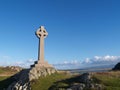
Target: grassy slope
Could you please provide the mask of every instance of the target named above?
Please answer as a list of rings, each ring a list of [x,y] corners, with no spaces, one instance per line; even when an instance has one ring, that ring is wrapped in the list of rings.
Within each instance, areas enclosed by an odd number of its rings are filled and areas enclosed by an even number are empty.
[[[0,81],[7,79],[9,76],[0,76]]]
[[[31,87],[32,85],[32,90],[47,90],[57,81],[69,78],[72,76],[64,73],[60,73],[62,74],[54,73],[56,74],[49,75],[46,77],[42,77],[39,79],[35,81],[33,81]]]
[[[10,77],[11,76],[17,73],[17,72],[12,70],[8,68],[6,68],[0,67],[0,90],[4,90],[4,88],[7,88],[9,84],[13,81]]]
[[[13,75],[17,73],[18,72],[10,69],[11,68],[4,67],[0,67],[0,76],[9,76]]]
[[[120,90],[120,71],[114,72],[112,70],[112,72],[98,73],[94,74],[94,77],[97,81],[98,82],[104,85],[106,90]]]
[[[32,90],[48,90],[51,86],[58,85],[58,87],[61,86],[67,86],[70,84],[66,84],[66,80],[69,82],[71,82],[67,80],[71,80],[67,78],[70,78],[71,76],[71,75],[63,73],[59,74],[58,73],[50,75],[49,75],[45,78],[46,77],[41,77],[41,78],[37,80],[32,82]],[[112,70],[112,72],[96,73],[93,74],[94,81],[97,83],[100,83],[104,85],[105,86],[105,90],[120,90],[120,71],[113,72]],[[7,86],[12,80],[7,78],[11,77],[9,76],[11,75],[16,72],[10,71],[12,70],[1,68],[0,66],[0,75],[3,75],[1,76],[0,77],[0,90],[3,90],[4,87],[8,87]],[[62,81],[60,80],[64,81],[62,83],[57,81]],[[4,75],[6,76],[3,76]],[[73,79],[72,80],[73,82]]]
[[[78,82],[76,81],[80,78],[79,77],[69,78],[71,77],[70,75],[62,74],[55,74],[51,75],[46,77],[47,78],[43,77],[38,80],[33,82],[32,86],[32,90],[57,90],[55,88],[59,87],[67,87],[71,83],[75,82],[73,83]],[[94,73],[93,75],[93,79],[95,83],[99,83],[104,85],[105,86],[105,90],[120,90],[120,71],[118,72],[112,72]],[[52,86],[54,86],[56,87],[51,89],[48,89]]]
[[[16,73],[16,72],[13,71],[7,68],[0,67],[0,83],[3,79],[4,80]]]

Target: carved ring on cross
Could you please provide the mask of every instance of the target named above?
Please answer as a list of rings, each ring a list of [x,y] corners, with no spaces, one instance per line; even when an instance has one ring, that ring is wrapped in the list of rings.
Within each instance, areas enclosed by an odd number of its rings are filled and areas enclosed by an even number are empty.
[[[36,34],[38,38],[42,37],[46,38],[46,37],[48,34],[44,27],[42,25],[36,32]]]

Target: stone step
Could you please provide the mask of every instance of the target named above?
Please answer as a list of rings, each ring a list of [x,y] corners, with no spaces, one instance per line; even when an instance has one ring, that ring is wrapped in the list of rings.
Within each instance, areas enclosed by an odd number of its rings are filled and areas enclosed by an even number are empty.
[[[39,61],[35,61],[33,65],[31,65],[31,68],[36,67],[54,67],[52,65],[48,64],[48,62],[47,61],[43,62]]]
[[[32,68],[35,67],[35,64],[29,66]]]
[[[33,62],[36,64],[38,64],[38,61]]]

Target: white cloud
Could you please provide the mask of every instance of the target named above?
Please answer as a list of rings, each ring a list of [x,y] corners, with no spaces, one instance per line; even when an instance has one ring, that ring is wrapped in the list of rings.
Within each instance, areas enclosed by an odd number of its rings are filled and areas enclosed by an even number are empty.
[[[71,60],[73,61],[66,61],[59,63],[53,65],[58,69],[72,69],[70,68],[74,69],[80,67],[81,62],[80,62],[76,60]]]
[[[21,61],[16,61],[18,62],[13,63],[14,66],[24,66],[25,63]],[[13,64],[11,64],[11,65],[12,65]]]
[[[108,55],[104,56],[95,56],[92,58],[86,58],[85,60],[81,61],[74,60],[72,61],[65,61],[62,63],[54,64],[55,67],[59,69],[69,69],[82,68],[96,66],[109,65],[113,65],[119,62],[120,62],[120,56],[113,56]]]
[[[91,63],[90,59],[88,58],[86,58],[85,63]]]
[[[32,59],[29,59],[25,62],[30,63],[34,63],[35,60],[31,58]]]
[[[86,64],[99,64],[108,63],[108,64],[112,63],[116,63],[120,61],[120,56],[113,56],[108,55],[104,56],[103,57],[101,56],[94,56],[94,57],[90,59],[91,58],[86,58],[83,63]]]
[[[107,55],[105,56],[95,56],[92,58],[86,58],[85,60],[79,61],[77,60],[73,60],[69,61],[71,60],[66,60],[62,62],[57,62],[59,63],[54,64],[55,67],[59,69],[71,69],[82,68],[90,66],[97,66],[104,65],[115,64],[119,62],[120,62],[120,56],[113,56]],[[25,67],[29,68],[31,64],[32,66],[36,60],[35,60],[31,58],[32,59],[24,60],[25,61],[18,60],[13,62],[9,56],[2,56],[1,58],[0,56],[1,62],[0,60],[0,65],[3,66],[18,66]],[[3,59],[4,57],[4,60],[2,60]]]
[[[29,68],[30,66],[30,65],[34,64],[34,62],[35,60],[31,58],[31,59],[26,60],[21,62],[17,61],[19,62],[16,62],[17,66],[26,67],[24,68]]]

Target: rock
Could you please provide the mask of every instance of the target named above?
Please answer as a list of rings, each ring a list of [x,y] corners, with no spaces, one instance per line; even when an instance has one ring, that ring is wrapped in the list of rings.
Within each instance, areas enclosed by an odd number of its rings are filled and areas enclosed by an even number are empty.
[[[95,84],[94,87],[96,90],[103,90],[103,86],[100,84]]]
[[[46,77],[47,75],[51,75],[51,74],[56,72],[56,69],[52,67],[38,67],[40,68],[36,67],[38,68],[34,67],[30,69],[28,69],[22,70],[22,71],[18,73],[11,77],[14,79],[14,82],[10,85],[9,86],[7,89],[8,90],[31,90],[30,85],[30,81],[37,79],[41,77]]]
[[[89,84],[91,80],[91,74],[89,73],[85,73],[81,75],[79,79],[80,82],[82,83]]]
[[[71,88],[67,88],[66,90],[73,90]]]
[[[103,90],[103,86],[100,84],[96,84],[92,83],[92,77],[91,79],[92,74],[90,73],[86,73],[82,74],[79,78],[79,83],[75,83],[68,88],[67,90]]]
[[[20,72],[22,69],[22,67],[16,66],[7,66],[6,68],[10,69],[14,71]]]
[[[12,78],[14,78],[14,82],[12,84],[11,83],[7,89],[8,90],[24,90],[26,87],[27,89],[26,90],[30,90],[30,85],[29,78],[28,74],[29,76],[28,72],[29,74],[29,69],[24,69],[26,70],[23,70],[20,72],[11,77]]]
[[[120,70],[120,62],[119,63],[118,62],[112,70]]]
[[[56,69],[52,67],[41,67],[37,68],[35,67],[31,69],[29,75],[29,80],[31,81],[35,79],[37,79],[42,76],[45,77],[46,75],[50,75],[56,72]]]

